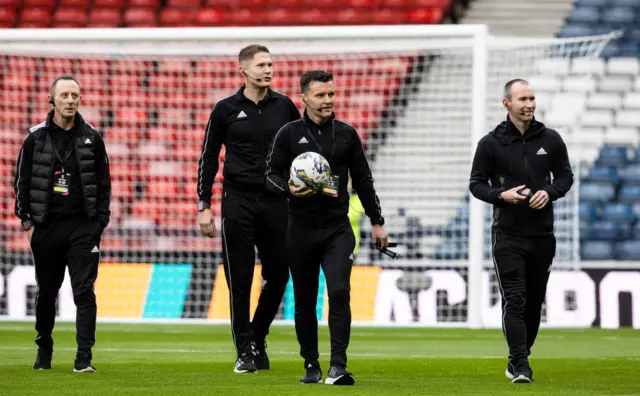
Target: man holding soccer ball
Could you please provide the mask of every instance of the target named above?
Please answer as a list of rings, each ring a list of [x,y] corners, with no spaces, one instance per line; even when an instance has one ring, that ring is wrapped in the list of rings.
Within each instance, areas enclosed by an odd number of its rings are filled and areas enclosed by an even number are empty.
[[[331,337],[331,359],[326,383],[336,385],[354,385],[353,375],[346,371],[347,360],[346,351],[349,343],[351,323],[350,298],[350,280],[355,239],[348,217],[349,197],[347,187],[349,174],[372,225],[372,241],[381,252],[388,246],[388,237],[383,228],[384,222],[369,165],[359,136],[352,126],[336,119],[333,110],[335,90],[332,74],[322,71],[310,71],[300,77],[301,95],[305,108],[303,119],[286,124],[277,134],[267,155],[266,186],[273,192],[289,197],[289,227],[286,246],[294,287],[295,301],[295,325],[306,372],[300,383],[319,383],[322,379],[318,349],[318,327],[316,312],[320,264],[325,274],[329,300],[329,326]],[[288,171],[291,175],[288,181],[283,177]]]

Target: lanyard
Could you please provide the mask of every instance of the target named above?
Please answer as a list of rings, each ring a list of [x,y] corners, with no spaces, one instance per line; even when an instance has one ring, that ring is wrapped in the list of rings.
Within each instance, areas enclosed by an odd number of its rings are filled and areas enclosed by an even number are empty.
[[[331,163],[335,147],[335,123],[333,119],[332,121],[331,133],[332,137],[332,148],[329,159],[328,158],[330,164]],[[324,156],[324,151],[321,146],[316,139],[313,132],[311,128],[307,127],[310,137],[316,145],[320,154]]]
[[[61,157],[60,154],[57,149],[57,141],[53,141],[53,148],[54,154],[60,162],[62,167],[62,171],[64,174],[64,165],[66,162],[70,157],[73,151],[73,147],[70,148],[67,147],[64,158]],[[71,145],[73,146],[73,143],[75,139],[75,134],[73,135],[71,139]],[[59,142],[62,143],[62,141]]]

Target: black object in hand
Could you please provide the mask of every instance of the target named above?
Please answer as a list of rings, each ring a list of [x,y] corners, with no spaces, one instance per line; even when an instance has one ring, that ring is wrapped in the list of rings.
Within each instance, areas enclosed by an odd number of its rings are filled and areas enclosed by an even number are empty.
[[[525,188],[521,189],[523,190],[518,191],[519,194],[523,196],[526,196],[527,198],[531,198],[532,194],[531,189],[525,187]]]
[[[388,256],[393,259],[398,259],[400,258],[400,254],[394,252],[387,249],[381,250],[380,249],[381,245],[380,240],[376,241],[376,248],[379,252]],[[387,247],[395,247],[399,244],[395,243],[388,243]]]

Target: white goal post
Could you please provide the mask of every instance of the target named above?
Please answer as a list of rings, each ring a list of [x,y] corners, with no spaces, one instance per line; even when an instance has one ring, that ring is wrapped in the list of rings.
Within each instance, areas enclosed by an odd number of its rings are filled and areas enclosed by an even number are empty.
[[[103,239],[103,259],[96,288],[100,321],[143,321],[228,322],[228,298],[221,263],[219,237],[212,241],[199,235],[195,222],[195,175],[207,117],[216,100],[233,94],[242,84],[235,62],[240,47],[256,43],[267,45],[275,59],[274,89],[286,94],[300,107],[298,80],[303,72],[317,67],[335,74],[337,90],[336,116],[356,126],[366,146],[391,239],[400,243],[401,260],[393,261],[374,252],[369,245],[369,222],[360,215],[361,241],[352,278],[353,324],[486,327],[499,326],[499,304],[487,238],[489,207],[468,195],[468,176],[476,142],[506,115],[500,106],[502,84],[513,78],[536,79],[549,71],[543,65],[548,59],[575,62],[595,57],[616,34],[568,39],[494,38],[484,25],[416,25],[402,26],[282,27],[121,29],[0,29],[0,89],[5,96],[5,109],[0,116],[0,176],[5,186],[11,185],[17,153],[28,127],[43,121],[47,111],[48,86],[57,75],[72,74],[79,80],[84,95],[80,112],[103,133],[111,160],[113,183],[112,221]],[[35,281],[29,247],[13,213],[13,195],[7,191],[0,198],[3,218],[0,259],[0,319],[19,320],[32,318]],[[560,269],[579,266],[578,190],[575,186],[569,196],[557,204]],[[59,315],[62,320],[74,320],[75,311],[67,278],[60,293]],[[538,92],[541,120],[554,109],[547,103],[562,87],[541,86]],[[276,320],[287,324],[292,318],[293,297],[289,286]],[[327,303],[322,279],[317,316],[326,320]],[[256,269],[253,292],[261,290],[260,275]],[[560,130],[571,150],[571,130]],[[219,194],[220,174],[213,195]]]

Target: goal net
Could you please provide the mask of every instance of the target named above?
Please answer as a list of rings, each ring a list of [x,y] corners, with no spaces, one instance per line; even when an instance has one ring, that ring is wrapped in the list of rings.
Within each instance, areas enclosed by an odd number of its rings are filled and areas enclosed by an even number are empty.
[[[50,109],[47,98],[50,84],[58,75],[73,75],[79,80],[82,96],[80,114],[102,132],[111,162],[112,188],[111,222],[102,239],[102,257],[96,289],[99,320],[182,320],[229,321],[229,298],[223,272],[220,237],[209,239],[200,235],[195,221],[197,168],[208,117],[215,102],[236,92],[243,82],[237,68],[237,53],[245,44],[262,43],[271,49],[275,63],[274,89],[290,96],[300,109],[299,76],[310,69],[324,69],[334,73],[337,90],[336,115],[356,127],[366,146],[391,240],[399,243],[400,260],[391,260],[370,248],[370,225],[355,203],[351,207],[356,231],[361,237],[352,276],[352,307],[354,323],[438,326],[499,326],[499,296],[492,272],[488,226],[490,208],[468,197],[468,181],[471,157],[478,139],[506,116],[500,105],[502,85],[511,78],[530,78],[538,96],[538,116],[544,123],[545,117],[564,107],[553,102],[562,92],[563,86],[536,86],[536,79],[548,72],[549,62],[572,64],[597,55],[612,36],[546,40],[500,40],[488,35],[484,26],[389,26],[385,27],[194,29],[81,30],[13,30],[0,33],[0,90],[4,99],[0,105],[0,176],[7,187],[12,185],[17,155],[28,128],[43,121]],[[10,187],[1,193],[0,318],[25,319],[34,314],[35,277],[28,241],[13,213],[14,195]],[[557,268],[574,268],[578,262],[577,187],[556,205],[558,243]],[[75,319],[75,310],[68,275],[58,297],[59,318]],[[277,320],[293,320],[293,288],[289,282]],[[321,321],[327,318],[328,305],[322,273],[316,313]],[[250,308],[255,309],[262,281],[257,257]],[[218,217],[222,175],[220,170],[213,191],[213,211]],[[571,129],[559,130],[571,148]],[[219,158],[223,167],[224,148]]]

